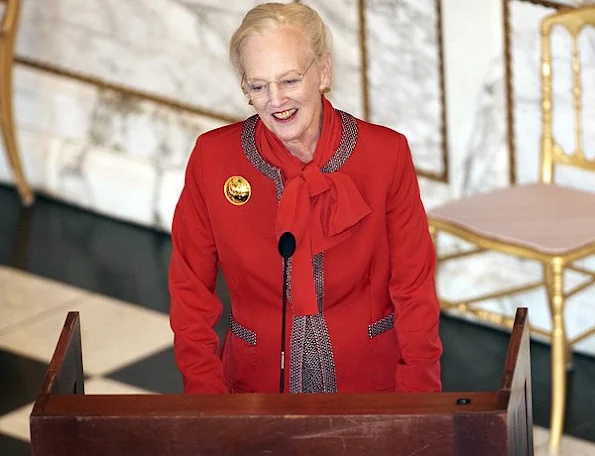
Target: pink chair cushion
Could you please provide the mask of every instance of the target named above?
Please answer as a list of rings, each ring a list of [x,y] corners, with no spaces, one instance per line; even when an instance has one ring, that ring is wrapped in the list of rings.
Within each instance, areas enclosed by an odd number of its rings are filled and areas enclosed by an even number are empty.
[[[538,184],[521,185],[456,200],[435,208],[428,213],[429,218],[450,223],[479,235],[533,249],[548,254],[565,254],[595,242],[595,193],[550,184],[536,183]]]

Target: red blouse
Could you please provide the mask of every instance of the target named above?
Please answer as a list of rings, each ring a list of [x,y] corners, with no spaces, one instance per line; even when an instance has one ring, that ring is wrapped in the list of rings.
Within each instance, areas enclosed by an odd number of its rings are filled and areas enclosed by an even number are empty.
[[[441,344],[438,333],[439,308],[434,287],[435,255],[408,145],[404,136],[390,129],[358,120],[342,113],[342,133],[351,148],[336,153],[322,170],[325,175],[337,173],[340,181],[351,180],[368,210],[340,239],[321,252],[313,252],[312,270],[318,310],[313,320],[288,306],[286,384],[299,392],[306,361],[304,327],[313,326],[317,357],[313,363],[320,367],[324,391],[353,392],[393,391],[439,391]],[[185,186],[176,209],[172,230],[173,251],[170,265],[171,323],[175,336],[174,349],[187,393],[238,392],[277,392],[279,387],[279,360],[281,329],[282,263],[277,248],[276,218],[286,179],[283,173],[262,158],[254,138],[257,123],[255,117],[243,122],[223,127],[200,136],[187,166]],[[213,329],[222,313],[222,306],[214,291],[218,266],[222,269],[231,298],[232,316],[220,358],[217,353],[219,341]],[[242,205],[230,204],[224,193],[224,185],[230,176],[241,176],[250,183],[251,197]]]

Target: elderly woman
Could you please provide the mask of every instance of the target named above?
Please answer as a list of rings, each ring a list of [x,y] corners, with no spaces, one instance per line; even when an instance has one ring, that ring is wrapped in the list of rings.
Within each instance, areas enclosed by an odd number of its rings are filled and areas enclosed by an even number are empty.
[[[439,391],[441,344],[438,332],[439,309],[434,286],[435,256],[406,137],[388,128],[370,124],[335,109],[323,94],[331,88],[332,68],[328,31],[316,11],[300,3],[267,3],[250,10],[230,42],[231,61],[240,74],[242,89],[257,114],[241,122],[200,135],[187,165],[185,186],[177,206],[172,229],[173,251],[170,268],[171,323],[175,336],[175,354],[187,393],[279,392],[281,334],[286,333],[285,392],[390,392]],[[214,290],[218,266],[222,269],[230,293],[232,314],[220,357],[218,353],[219,340],[213,329],[223,310]],[[291,259],[289,280],[283,284],[283,262],[278,251],[278,239],[284,231],[293,233],[298,245]],[[283,286],[288,288],[286,331],[281,331]]]

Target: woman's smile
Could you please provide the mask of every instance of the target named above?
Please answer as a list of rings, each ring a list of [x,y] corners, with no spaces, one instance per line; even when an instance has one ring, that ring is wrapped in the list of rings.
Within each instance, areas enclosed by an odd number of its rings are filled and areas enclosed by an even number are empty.
[[[298,111],[298,109],[294,108],[283,111],[277,112],[272,114],[274,118],[278,121],[282,123],[286,123],[291,121],[295,116],[295,115]]]

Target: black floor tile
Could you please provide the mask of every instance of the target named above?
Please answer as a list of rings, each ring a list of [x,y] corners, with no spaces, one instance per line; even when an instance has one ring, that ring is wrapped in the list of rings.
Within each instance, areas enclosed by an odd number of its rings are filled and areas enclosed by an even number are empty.
[[[442,361],[442,379],[444,391],[491,391],[499,388],[509,341],[509,333],[469,323],[456,319],[442,316],[441,321],[441,336],[444,347],[444,355]],[[574,369],[567,376],[568,387],[567,400],[568,406],[564,432],[580,438],[595,441],[595,359],[589,356],[575,355]],[[539,342],[531,342],[532,387],[533,395],[533,415],[535,425],[549,427],[551,399],[551,378],[550,361],[551,351],[549,346]]]
[[[21,218],[21,210],[20,205],[16,191],[0,185],[0,233],[3,235],[0,238],[0,264],[17,263],[17,259],[14,257],[18,255],[18,233],[22,234],[21,239],[25,237],[21,227],[26,225]]]
[[[588,356],[575,355],[573,369],[567,374],[567,405],[565,431],[573,436],[589,440],[595,441],[595,360]],[[551,399],[550,393],[551,383],[550,357],[551,351],[549,346],[534,342],[531,346],[532,354],[532,371],[533,405],[534,422],[539,425],[549,427]]]
[[[40,390],[47,368],[47,364],[0,349],[0,416],[7,413],[15,410],[25,405],[34,401]]]
[[[174,394],[183,393],[183,389],[182,378],[176,366],[174,356],[173,347],[155,354],[110,374],[107,377],[114,380],[148,390],[163,394],[168,393]]]
[[[0,455],[7,456],[30,456],[31,454],[30,443],[22,441],[0,433]]]
[[[14,190],[0,186],[0,235],[0,264],[11,266],[95,292],[110,296],[166,313],[169,308],[169,296],[167,290],[167,272],[171,250],[170,235],[103,217],[39,196],[33,208],[21,208]]]
[[[499,389],[509,341],[509,334],[504,332],[475,325],[453,318],[442,316],[440,323],[440,332],[444,349],[441,368],[442,372],[443,391],[490,391]]]

